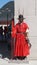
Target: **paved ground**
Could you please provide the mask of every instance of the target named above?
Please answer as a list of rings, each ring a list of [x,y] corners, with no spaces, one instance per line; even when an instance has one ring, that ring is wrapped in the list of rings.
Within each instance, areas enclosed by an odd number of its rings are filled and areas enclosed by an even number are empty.
[[[22,65],[37,65],[37,60],[31,60],[27,61],[23,60],[19,60],[15,61],[17,60],[12,60],[12,61],[6,58],[7,59],[0,59],[0,65],[8,65],[6,64],[10,65],[14,64],[12,65],[19,65],[17,64]]]

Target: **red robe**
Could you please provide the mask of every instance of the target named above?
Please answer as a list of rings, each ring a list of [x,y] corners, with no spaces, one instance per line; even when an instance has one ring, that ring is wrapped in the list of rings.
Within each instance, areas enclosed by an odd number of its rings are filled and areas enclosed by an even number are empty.
[[[25,30],[29,29],[28,25],[27,24],[23,22],[23,24],[22,22],[19,26],[19,23],[14,26],[16,27],[13,27],[13,30],[12,37],[15,37],[16,41],[15,42],[14,55],[15,56],[25,56],[29,55],[29,49],[30,51],[28,44],[28,42],[26,40],[26,36],[23,34],[20,33],[25,32],[27,31]]]

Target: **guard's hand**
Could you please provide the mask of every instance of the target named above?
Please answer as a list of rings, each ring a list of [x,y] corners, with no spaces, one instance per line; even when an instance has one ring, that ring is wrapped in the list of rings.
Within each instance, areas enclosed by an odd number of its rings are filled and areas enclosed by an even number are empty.
[[[32,44],[31,46],[31,43],[28,44],[31,49]]]

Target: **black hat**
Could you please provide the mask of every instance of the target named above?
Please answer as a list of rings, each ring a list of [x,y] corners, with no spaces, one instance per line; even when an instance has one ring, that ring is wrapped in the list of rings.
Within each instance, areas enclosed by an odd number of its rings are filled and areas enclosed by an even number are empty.
[[[21,19],[26,19],[23,17],[24,16],[20,14],[18,19],[23,18]]]

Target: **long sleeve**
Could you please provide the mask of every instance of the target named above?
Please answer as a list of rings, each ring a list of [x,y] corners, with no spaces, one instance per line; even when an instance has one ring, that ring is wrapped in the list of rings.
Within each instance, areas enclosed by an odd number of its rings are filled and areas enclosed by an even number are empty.
[[[12,22],[12,29],[11,36],[15,38],[16,38],[16,31],[17,33],[16,25],[14,26]]]
[[[16,28],[14,26],[12,29],[12,37],[14,37],[15,39],[16,35]]]

